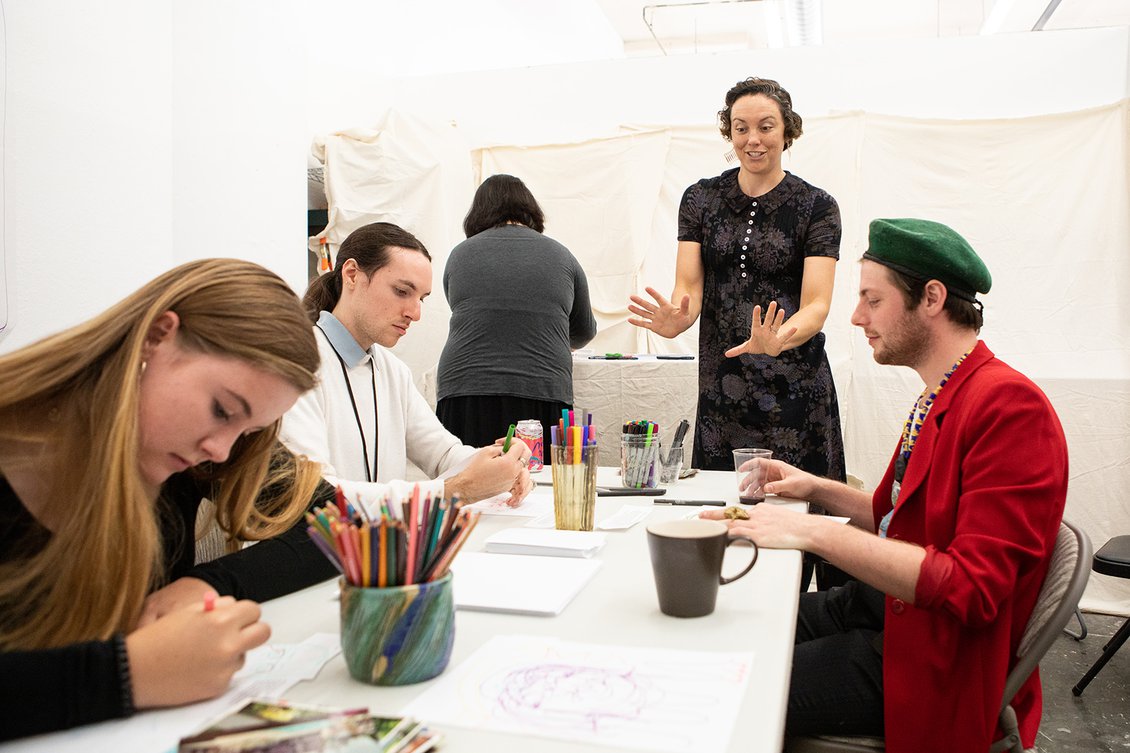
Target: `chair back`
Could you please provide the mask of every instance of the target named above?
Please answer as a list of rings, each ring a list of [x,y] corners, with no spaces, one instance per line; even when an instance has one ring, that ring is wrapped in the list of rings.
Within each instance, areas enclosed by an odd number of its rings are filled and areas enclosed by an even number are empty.
[[[1059,635],[1073,615],[1089,579],[1092,556],[1092,545],[1088,536],[1080,529],[1065,519],[1061,523],[1046,576],[1018,647],[1017,662],[1007,676],[1000,715],[1000,724],[1007,736],[993,744],[991,751],[1011,750],[1021,752],[1017,720],[1011,705],[1011,701]]]

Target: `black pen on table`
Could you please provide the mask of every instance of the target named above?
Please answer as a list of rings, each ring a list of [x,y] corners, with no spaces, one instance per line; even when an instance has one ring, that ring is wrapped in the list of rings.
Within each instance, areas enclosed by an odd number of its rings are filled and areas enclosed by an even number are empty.
[[[596,488],[597,496],[660,496],[666,494],[666,489],[662,488],[642,487],[598,487]]]
[[[653,500],[653,504],[662,505],[687,506],[726,506],[728,503],[722,500],[699,500],[677,499],[665,499],[657,498]]]

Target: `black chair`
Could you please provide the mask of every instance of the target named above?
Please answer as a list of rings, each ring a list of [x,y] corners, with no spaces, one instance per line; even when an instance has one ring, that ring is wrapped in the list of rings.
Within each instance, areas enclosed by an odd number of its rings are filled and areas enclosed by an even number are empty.
[[[1098,573],[1121,578],[1130,578],[1130,535],[1123,535],[1112,538],[1093,555],[1092,570]],[[1080,696],[1086,687],[1130,636],[1130,618],[1126,621],[1105,645],[1100,656],[1077,684],[1071,690],[1075,696]]]

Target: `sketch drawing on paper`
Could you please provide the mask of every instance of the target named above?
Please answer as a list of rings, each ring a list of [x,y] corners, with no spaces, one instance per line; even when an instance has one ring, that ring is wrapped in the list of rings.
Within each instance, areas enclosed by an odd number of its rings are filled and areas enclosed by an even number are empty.
[[[549,638],[498,635],[417,700],[406,713],[425,715],[433,722],[589,742],[635,749],[674,751],[725,749],[748,679],[753,657],[750,653],[667,650],[575,643]]]

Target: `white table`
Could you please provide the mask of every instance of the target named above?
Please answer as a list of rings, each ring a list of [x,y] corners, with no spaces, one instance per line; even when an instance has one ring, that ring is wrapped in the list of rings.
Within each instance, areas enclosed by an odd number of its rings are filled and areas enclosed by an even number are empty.
[[[600,445],[599,456],[601,465],[615,465],[619,463],[619,437],[624,421],[649,420],[659,423],[662,437],[670,440],[680,420],[687,419],[691,425],[684,444],[686,448],[686,461],[689,465],[698,397],[698,360],[673,360],[657,359],[655,355],[639,355],[636,360],[597,360],[582,356],[573,357],[574,406],[594,413]]]
[[[641,647],[705,650],[753,650],[754,667],[729,751],[751,753],[781,750],[799,585],[800,555],[797,551],[762,550],[757,565],[746,577],[720,588],[716,610],[711,616],[693,619],[672,618],[659,613],[644,528],[649,521],[685,516],[691,508],[656,505],[649,518],[625,532],[608,532],[608,542],[597,556],[604,561],[602,568],[560,616],[549,617],[457,611],[453,666],[495,635],[520,634],[555,636],[584,642]],[[300,683],[287,694],[291,700],[338,706],[366,706],[381,714],[395,715],[432,682],[396,688],[373,687],[351,679],[340,655],[328,664],[315,681]],[[339,628],[336,585],[326,584],[264,604],[264,618],[273,626],[272,642],[297,642],[316,632],[337,632]],[[444,727],[442,750],[454,753],[481,753],[512,750],[534,753],[557,753],[592,749],[564,741]],[[696,478],[681,480],[666,493],[674,498],[708,498],[738,501],[732,473],[700,472]],[[498,530],[525,523],[525,518],[482,516],[465,550],[480,552],[483,538]],[[597,497],[597,522],[626,504],[648,504],[648,497]],[[736,572],[748,558],[749,550],[734,545],[729,551],[724,572]],[[614,484],[614,469],[601,468],[600,481]]]
[[[644,528],[651,521],[684,516],[697,508],[656,505],[648,518],[627,531],[608,531],[606,546],[597,555],[604,563],[595,576],[557,618],[457,611],[452,668],[494,635],[523,634],[563,637],[571,641],[659,649],[753,651],[753,667],[739,718],[727,750],[737,753],[776,753],[781,750],[800,575],[800,552],[762,550],[757,564],[747,576],[720,589],[715,613],[695,620],[668,617],[659,613]],[[163,714],[179,714],[175,710],[142,713],[130,718],[0,745],[2,753],[64,753],[111,749],[121,753],[165,753],[174,748],[178,734],[170,730]],[[314,681],[300,682],[285,694],[289,700],[338,707],[369,707],[375,714],[396,715],[434,681],[396,688],[379,688],[352,680],[340,655],[327,664]],[[272,626],[272,644],[298,643],[316,633],[339,633],[339,607],[336,583],[327,583],[263,604],[263,618]],[[528,753],[560,753],[593,750],[592,746],[555,740],[434,725],[445,737],[440,750],[452,753],[489,753],[518,750]],[[719,499],[737,503],[736,484],[732,473],[700,472],[696,478],[681,480],[666,492],[672,498]],[[466,546],[466,551],[481,551],[483,539],[497,530],[525,523],[529,518],[483,516]],[[626,504],[648,505],[651,497],[597,497],[597,523]],[[749,551],[736,545],[729,548],[723,573],[734,574],[748,561]],[[616,485],[617,469],[599,468],[598,483]],[[804,502],[781,503],[804,509]],[[537,477],[549,481],[548,471]]]

